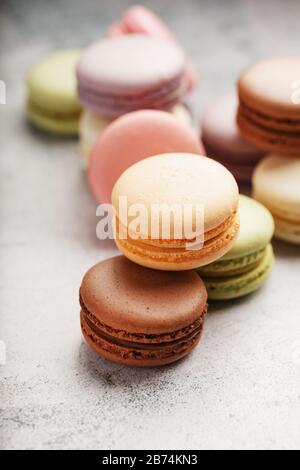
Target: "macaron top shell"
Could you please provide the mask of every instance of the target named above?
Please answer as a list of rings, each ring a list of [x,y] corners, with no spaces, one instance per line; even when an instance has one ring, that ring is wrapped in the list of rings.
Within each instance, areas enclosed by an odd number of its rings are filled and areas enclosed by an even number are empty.
[[[263,202],[265,201],[269,208],[277,208],[285,212],[292,212],[297,219],[300,217],[300,159],[273,154],[263,159],[256,169],[253,177],[254,191],[254,195]]]
[[[130,113],[119,118],[107,127],[98,139],[92,152],[88,170],[88,180],[92,192],[99,203],[111,202],[111,193],[114,185],[123,172],[129,167],[141,160],[154,155],[172,152],[186,152],[200,154],[203,150],[195,133],[187,126],[179,122],[177,118],[166,112],[151,110],[143,110]]]
[[[283,58],[277,58],[261,61],[253,65],[244,71],[238,83],[240,101],[251,108],[258,109],[277,118],[282,118],[284,112],[284,117],[299,118],[300,114],[300,106],[293,103],[292,96],[294,91],[293,86],[296,80],[299,80],[300,74],[300,57],[287,57]]]
[[[230,93],[220,97],[208,107],[204,114],[202,128],[202,135],[204,143],[210,148],[219,152],[226,158],[234,159],[238,162],[257,161],[261,158],[263,152],[243,138],[238,128],[236,120],[238,104],[238,100],[235,93]],[[212,157],[215,155],[208,155]]]
[[[241,195],[240,198],[239,208],[240,226],[240,231],[237,239],[233,247],[221,260],[231,260],[255,253],[265,248],[270,242],[274,233],[274,221],[270,212],[263,205],[251,198]]]
[[[184,55],[180,47],[173,43],[160,39],[144,35],[137,35],[133,34],[105,39],[92,45],[84,51],[77,68],[77,74],[79,82],[85,82],[86,86],[99,89],[104,93],[112,93],[116,95],[138,95],[160,87],[182,76],[184,72],[185,62]]]
[[[223,166],[217,162],[208,158],[186,153],[175,153],[155,156],[144,160],[137,163],[124,172],[117,182],[113,190],[112,199],[113,205],[118,212],[119,196],[127,196],[128,209],[137,202],[147,208],[148,219],[148,228],[151,223],[151,205],[157,204],[168,208],[175,204],[183,208],[186,204],[193,208],[192,219],[195,224],[200,206],[204,212],[204,232],[210,231],[220,226],[234,214],[238,205],[238,186],[232,174]],[[177,229],[172,217],[171,224],[171,230]],[[148,237],[148,233],[143,234],[143,236]]]
[[[45,108],[50,111],[73,112],[80,112],[80,106],[77,99],[75,69],[80,56],[80,50],[75,49],[54,52],[38,62],[32,67],[27,76],[27,85],[29,93],[29,100],[40,107]]]
[[[96,318],[101,323],[116,329],[132,333],[161,334],[176,331],[189,325],[198,319],[205,308],[207,301],[207,295],[205,287],[202,281],[194,271],[182,272],[168,272],[156,271],[138,266],[121,255],[98,264],[91,269],[84,277],[80,291],[80,295],[85,306]]]

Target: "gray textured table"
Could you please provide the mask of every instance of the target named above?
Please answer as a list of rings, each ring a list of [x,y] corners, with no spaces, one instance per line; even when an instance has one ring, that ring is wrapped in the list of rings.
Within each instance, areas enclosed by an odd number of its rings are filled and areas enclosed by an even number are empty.
[[[23,118],[24,74],[34,60],[55,48],[85,45],[100,36],[104,28],[131,2],[125,1],[9,1],[2,0],[0,17],[0,78],[7,83],[7,105],[0,105],[1,148],[0,173],[0,348],[6,343],[7,355],[5,366],[1,364],[0,447],[30,449],[106,448],[257,449],[300,448],[300,248],[276,243],[277,264],[270,282],[257,294],[233,303],[212,305],[203,341],[194,353],[178,364],[166,368],[147,370],[128,369],[97,358],[83,343],[79,327],[78,288],[83,274],[92,264],[117,253],[112,243],[99,242],[95,235],[95,206],[88,192],[79,159],[77,142],[45,137],[29,128]],[[199,111],[216,94],[232,87],[238,73],[246,64],[266,55],[299,53],[300,1],[197,1],[153,0],[146,3],[167,19],[194,59],[201,75],[201,86],[195,99]]]

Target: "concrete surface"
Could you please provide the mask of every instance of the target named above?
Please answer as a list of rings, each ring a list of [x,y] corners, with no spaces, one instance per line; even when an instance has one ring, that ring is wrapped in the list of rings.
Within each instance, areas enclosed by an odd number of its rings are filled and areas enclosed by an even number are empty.
[[[113,245],[97,241],[95,235],[95,205],[88,193],[78,154],[77,142],[45,137],[27,126],[23,114],[24,94],[23,79],[30,64],[45,53],[59,47],[85,45],[101,35],[105,25],[115,18],[130,2],[101,0],[40,2],[31,0],[26,2],[2,1],[0,19],[0,78],[7,82],[7,106],[0,105],[1,150],[0,215],[0,347],[7,346],[7,364],[1,365],[0,446],[5,449],[125,449],[129,448],[230,449],[300,449],[300,248],[276,243],[277,264],[271,280],[260,292],[241,301],[211,306],[204,339],[196,351],[184,361],[167,368],[148,370],[128,369],[97,358],[83,343],[79,327],[78,288],[83,274],[93,263],[117,253]],[[197,1],[153,0],[146,3],[168,20],[196,62],[201,76],[201,87],[195,99],[199,111],[216,93],[226,91],[233,85],[240,68],[265,55],[299,53],[300,1]]]

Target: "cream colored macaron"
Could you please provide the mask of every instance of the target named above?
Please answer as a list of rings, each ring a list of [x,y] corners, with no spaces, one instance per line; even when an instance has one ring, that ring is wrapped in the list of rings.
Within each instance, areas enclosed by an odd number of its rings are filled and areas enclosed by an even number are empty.
[[[115,185],[112,194],[112,201],[116,214],[116,243],[125,256],[136,263],[152,269],[178,271],[191,269],[206,265],[220,258],[230,250],[237,237],[239,229],[238,211],[238,186],[231,173],[223,166],[214,160],[194,154],[177,153],[154,156],[138,162],[123,173]]]
[[[266,206],[270,210],[274,217],[276,226],[275,235],[278,238],[296,244],[300,244],[300,159],[275,154],[271,154],[264,159],[256,168],[253,178],[253,184],[254,188],[253,193],[255,198]]]
[[[84,168],[87,168],[91,151],[97,139],[111,122],[115,120],[112,118],[102,117],[87,109],[84,109],[81,115],[79,125],[80,147],[81,154],[83,158],[83,162]],[[176,117],[179,122],[190,127],[193,127],[193,121],[191,113],[187,107],[183,104],[175,105],[170,112],[172,114]]]

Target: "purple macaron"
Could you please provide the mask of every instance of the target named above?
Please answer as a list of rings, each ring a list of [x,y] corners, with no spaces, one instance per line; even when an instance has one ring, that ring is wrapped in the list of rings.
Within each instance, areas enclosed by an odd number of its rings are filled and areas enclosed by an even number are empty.
[[[220,97],[207,108],[204,114],[202,125],[202,139],[208,156],[220,162],[232,172],[239,183],[243,184],[251,182],[251,178],[255,167],[259,160],[264,156],[264,152],[245,140],[241,135],[236,122],[236,118],[238,105],[238,100],[235,93],[231,93],[224,96]]]
[[[133,34],[112,38],[104,39],[86,49],[83,53],[77,67],[78,94],[81,104],[99,115],[114,118],[132,111],[143,109],[149,109],[168,110],[181,101],[187,91],[187,84],[185,74],[186,59],[180,47],[174,43],[144,35],[137,35]]]

